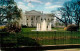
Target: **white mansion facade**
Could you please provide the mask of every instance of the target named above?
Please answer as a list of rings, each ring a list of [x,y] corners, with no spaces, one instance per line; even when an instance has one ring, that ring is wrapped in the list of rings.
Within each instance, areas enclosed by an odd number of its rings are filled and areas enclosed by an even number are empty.
[[[21,24],[24,25],[28,26],[29,27],[36,27],[37,25],[37,23],[39,23],[45,20],[47,22],[51,22],[52,28],[54,25],[54,17],[50,15],[52,14],[43,14],[43,12],[32,10],[30,11],[26,11],[23,15],[22,13],[23,16],[22,17]]]

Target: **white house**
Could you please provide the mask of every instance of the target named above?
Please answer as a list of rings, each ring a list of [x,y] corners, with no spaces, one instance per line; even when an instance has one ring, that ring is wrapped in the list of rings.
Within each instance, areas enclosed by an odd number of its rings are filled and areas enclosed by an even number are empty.
[[[32,10],[30,11],[25,11],[27,12],[23,13],[21,23],[23,25],[25,25],[29,27],[36,27],[37,25],[37,23],[39,23],[43,21],[44,20],[47,22],[51,22],[52,28],[54,25],[54,17],[50,14],[44,14],[43,12],[39,11]]]

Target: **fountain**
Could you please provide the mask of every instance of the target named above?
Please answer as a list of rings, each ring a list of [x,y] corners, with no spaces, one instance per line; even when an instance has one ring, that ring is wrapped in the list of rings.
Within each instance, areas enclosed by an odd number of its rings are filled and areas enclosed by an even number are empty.
[[[47,29],[47,24],[45,20],[41,23],[41,29],[39,30],[43,31],[46,31]]]
[[[31,30],[34,31],[52,31],[51,26],[51,21],[49,24],[44,20],[43,22],[39,23],[37,23],[37,27],[36,30]]]

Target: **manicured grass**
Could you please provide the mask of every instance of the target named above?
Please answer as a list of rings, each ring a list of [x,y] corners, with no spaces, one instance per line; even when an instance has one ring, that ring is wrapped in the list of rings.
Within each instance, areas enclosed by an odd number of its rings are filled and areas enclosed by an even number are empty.
[[[36,30],[36,28],[22,28],[22,32],[31,32],[31,30]]]
[[[21,34],[25,37],[29,37],[36,40],[39,44],[44,45],[51,45],[58,44],[56,45],[61,44],[77,44],[78,43],[79,45],[80,41],[80,32],[74,32],[64,31],[64,29],[62,28],[51,28],[54,30],[59,30],[55,32],[56,31],[49,31],[51,32],[46,31],[44,32],[40,32],[36,31],[35,33],[35,31],[31,31],[31,30],[35,30],[35,28],[22,28],[22,30],[23,30]]]
[[[30,30],[36,30],[36,28],[22,28],[22,32],[33,32]],[[64,29],[65,28],[52,28],[52,30],[56,30],[59,32],[65,32]],[[54,31],[52,31],[52,32],[53,32]]]
[[[0,32],[0,41],[1,47],[14,47],[27,46],[39,46],[41,45],[37,43],[36,40],[29,37],[25,37],[21,34],[19,33],[15,34],[17,33],[12,33]]]
[[[25,44],[27,45],[26,43],[28,40],[26,40],[27,39],[27,37],[33,39],[37,41],[37,43],[39,43],[40,45],[58,45],[58,44],[80,44],[80,32],[69,32],[69,31],[64,31],[64,29],[63,28],[52,28],[53,30],[58,30],[58,31],[41,31],[39,32],[39,31],[31,31],[31,30],[35,30],[36,28],[22,28],[22,31],[19,33],[18,34],[5,34],[5,33],[2,33],[2,35],[5,36],[3,38],[3,42],[6,43],[6,45],[12,43],[17,46],[16,44],[17,44],[17,37],[20,43],[22,43],[22,45]],[[30,42],[29,42],[31,45],[32,41],[30,40]],[[23,38],[25,38],[23,39]],[[0,33],[1,34],[1,33]],[[19,39],[20,38],[20,39]],[[22,41],[23,41],[23,42]]]
[[[53,45],[58,44],[56,45],[61,44],[80,44],[80,32],[76,33],[78,32],[76,32],[72,34],[70,32],[64,33],[65,32],[60,33],[56,32],[56,34],[53,34],[53,32],[49,33],[51,32],[47,33],[48,32],[44,33],[39,32],[38,34],[34,33],[23,34],[24,37],[29,37],[36,40],[39,44],[44,45]],[[68,34],[67,35],[67,33],[68,33]]]
[[[53,30],[62,31],[60,32],[65,31],[64,28],[52,28],[52,30]]]
[[[39,32],[39,31],[31,31],[31,30],[35,30],[35,28],[22,28],[22,31],[21,34],[23,34],[23,36],[27,37],[28,35],[29,37],[37,37],[38,36],[38,37],[53,37],[54,35],[55,37],[59,37],[59,36],[80,36],[80,32],[69,32],[69,31],[61,31],[61,30],[63,30],[63,28],[53,28],[55,30],[57,29],[58,31],[55,32],[55,31],[45,31],[45,32],[42,31],[42,32]],[[62,29],[60,30],[60,29]],[[60,30],[60,31],[59,31]]]
[[[57,36],[55,37],[60,36],[80,36],[80,32],[24,32],[26,33],[22,33],[26,38],[26,36],[33,37],[37,37],[35,36],[42,37],[48,37]]]

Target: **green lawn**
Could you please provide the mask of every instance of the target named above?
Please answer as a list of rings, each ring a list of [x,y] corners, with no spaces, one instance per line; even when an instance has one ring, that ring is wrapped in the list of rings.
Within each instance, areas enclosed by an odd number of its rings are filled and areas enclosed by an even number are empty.
[[[36,28],[22,28],[22,31],[20,33],[16,34],[14,34],[2,33],[3,37],[1,36],[3,38],[3,42],[7,44],[6,45],[11,43],[16,44],[17,42],[17,37],[21,39],[18,39],[20,43],[25,44],[26,44],[27,41],[31,41],[29,42],[31,45],[32,41],[31,40],[27,40],[27,37],[33,39],[37,41],[37,43],[39,43],[41,45],[52,45],[65,44],[80,44],[80,32],[74,32],[64,31],[64,29],[62,28],[51,28],[54,30],[59,30],[57,31],[44,31],[46,32],[42,31],[38,32],[40,31],[30,31],[32,30],[36,30]],[[0,32],[0,34],[1,34],[1,33]],[[23,40],[23,38],[24,38],[24,39]],[[22,41],[23,41],[23,42],[22,43]],[[34,41],[33,40],[33,42],[34,42]]]
[[[36,30],[36,28],[22,28],[22,32],[31,32],[31,30]]]
[[[75,44],[80,43],[80,32],[74,32],[64,31],[64,29],[62,28],[51,28],[54,30],[59,30],[55,32],[54,31],[50,31],[49,33],[49,31],[41,32],[32,31],[30,30],[35,30],[37,28],[22,28],[22,33],[21,34],[25,37],[29,37],[36,40],[39,44],[44,45],[48,45],[61,44]]]
[[[22,32],[30,32],[32,30],[36,30],[36,28],[22,28]],[[52,28],[52,30],[57,30],[59,32],[65,32],[64,29],[65,28]]]

